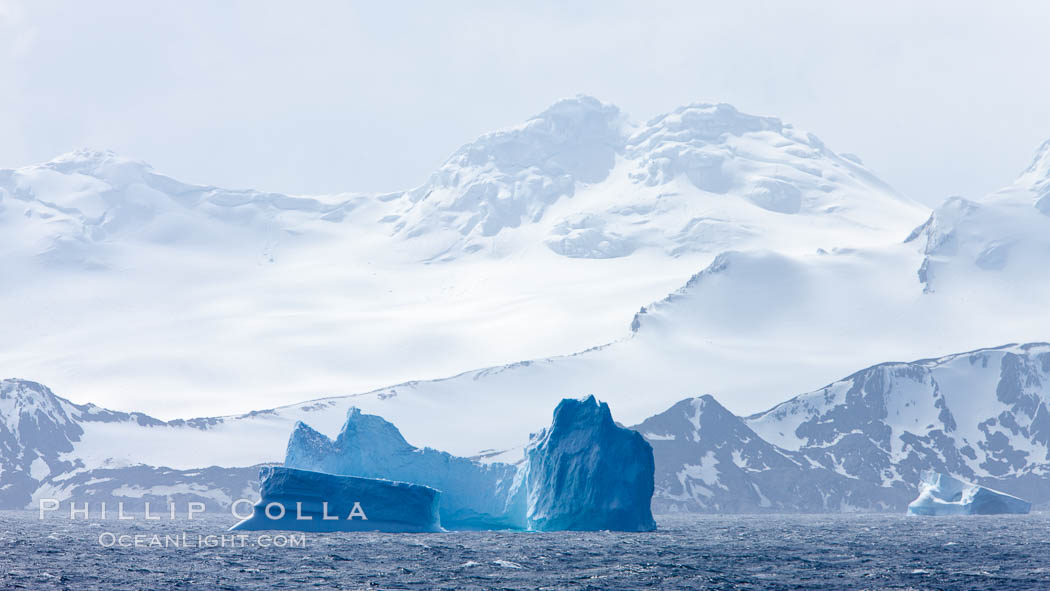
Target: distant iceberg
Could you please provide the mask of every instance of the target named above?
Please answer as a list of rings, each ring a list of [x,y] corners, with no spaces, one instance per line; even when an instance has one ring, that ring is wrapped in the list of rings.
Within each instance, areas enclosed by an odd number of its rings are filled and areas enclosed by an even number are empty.
[[[907,508],[908,515],[920,515],[931,516],[935,515],[1006,514],[1026,514],[1030,512],[1031,503],[1016,497],[975,484],[962,481],[942,473],[929,473],[924,476],[920,488],[920,494]]]
[[[438,491],[421,485],[377,479],[342,476],[282,467],[264,467],[260,470],[261,500],[253,506],[253,514],[230,529],[235,530],[289,530],[322,532],[341,531],[432,532],[442,531],[438,509]]]
[[[654,489],[654,462],[652,448],[639,433],[615,424],[608,406],[591,396],[583,400],[564,399],[557,407],[552,425],[534,437],[526,449],[524,462],[518,464],[484,463],[428,448],[420,449],[409,445],[395,426],[380,417],[352,408],[340,433],[334,441],[301,422],[296,425],[288,443],[285,466],[297,470],[413,483],[439,490],[440,525],[449,529],[511,529],[540,531],[593,530],[650,531],[656,528],[651,512],[651,500]]]

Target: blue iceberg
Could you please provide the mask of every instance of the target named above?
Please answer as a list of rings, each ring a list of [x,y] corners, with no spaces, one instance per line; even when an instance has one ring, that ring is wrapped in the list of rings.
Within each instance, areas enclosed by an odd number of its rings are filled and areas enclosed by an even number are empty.
[[[253,506],[253,514],[230,529],[237,530],[289,530],[323,532],[340,531],[431,532],[443,531],[439,519],[438,502],[439,492],[431,488],[403,482],[335,475],[280,467],[264,467],[260,470],[261,500]]]
[[[919,496],[908,506],[907,513],[911,515],[933,516],[940,515],[979,515],[1002,514],[1026,514],[1030,512],[1031,503],[1022,499],[972,483],[965,482],[943,473],[931,473],[924,475]]]
[[[464,529],[522,529],[525,525],[524,497],[518,479],[518,466],[499,463],[485,464],[429,448],[419,449],[409,444],[394,425],[378,416],[363,414],[358,408],[352,408],[340,433],[334,441],[301,422],[297,423],[288,443],[285,462],[285,467],[337,474],[418,483],[441,491],[440,504],[441,523],[445,528]]]
[[[609,407],[591,396],[583,400],[565,399],[556,408],[552,426],[535,437],[527,450],[527,526],[532,531],[584,530],[651,531],[657,528],[651,512],[651,500],[654,490],[654,457],[650,444],[637,432],[618,425],[613,421]]]
[[[440,491],[438,504],[441,525],[447,529],[592,530],[650,531],[656,528],[650,509],[654,485],[653,450],[641,435],[614,422],[609,407],[592,396],[582,400],[564,399],[557,407],[551,427],[534,436],[526,450],[524,462],[515,465],[499,463],[486,464],[429,448],[420,449],[409,444],[394,425],[378,416],[365,414],[352,407],[341,431],[334,441],[303,423],[297,423],[288,443],[285,466],[302,471],[416,483]]]

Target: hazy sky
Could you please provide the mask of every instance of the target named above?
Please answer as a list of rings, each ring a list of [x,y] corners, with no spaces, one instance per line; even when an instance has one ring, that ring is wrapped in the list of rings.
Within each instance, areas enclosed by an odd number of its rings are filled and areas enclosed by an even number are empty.
[[[1050,3],[892,2],[679,2],[431,2],[12,2],[0,0],[0,169],[38,162],[79,147],[110,148],[187,182],[298,193],[399,190],[417,185],[457,147],[486,131],[520,122],[560,97],[588,93],[618,105],[639,121],[692,101],[729,102],[746,112],[776,116],[820,136],[833,150],[856,153],[884,179],[918,200],[934,204],[951,193],[974,197],[1010,182],[1028,163],[1036,147],[1050,136]]]

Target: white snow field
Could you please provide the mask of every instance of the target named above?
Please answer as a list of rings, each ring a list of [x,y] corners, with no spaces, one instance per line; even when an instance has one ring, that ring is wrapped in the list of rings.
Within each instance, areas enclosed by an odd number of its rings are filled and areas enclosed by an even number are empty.
[[[302,197],[192,185],[166,177],[145,164],[100,151],[81,150],[40,165],[0,171],[0,325],[5,328],[0,363],[4,375],[35,379],[77,400],[169,418],[234,413],[322,396],[366,391],[410,379],[437,378],[476,368],[575,352],[625,337],[634,311],[676,289],[725,249],[767,249],[789,255],[898,242],[930,214],[924,207],[898,195],[853,158],[838,157],[815,137],[772,118],[744,115],[727,105],[691,105],[643,124],[631,123],[616,107],[586,96],[563,100],[519,126],[485,135],[459,149],[424,185],[404,193]]]
[[[425,185],[402,194],[298,197],[185,185],[110,153],[78,152],[39,166],[0,172],[0,239],[4,265],[0,323],[6,329],[0,362],[5,374],[41,381],[72,400],[167,418],[235,413],[286,404],[280,408],[193,425],[143,426],[136,421],[87,422],[70,455],[90,466],[142,464],[180,468],[279,461],[296,419],[334,436],[352,405],[395,423],[409,442],[464,455],[519,446],[546,423],[559,399],[593,393],[610,404],[617,422],[635,424],[688,396],[711,392],[737,415],[767,409],[791,392],[807,392],[875,362],[929,357],[1006,343],[1048,340],[1050,321],[1043,302],[1050,286],[1050,216],[1046,212],[1050,152],[1045,145],[1030,168],[1010,187],[978,201],[950,200],[933,212],[895,193],[853,158],[838,156],[814,137],[772,119],[741,114],[728,105],[692,105],[642,125],[632,124],[613,106],[582,96],[560,102],[523,125],[484,136],[460,149]]]

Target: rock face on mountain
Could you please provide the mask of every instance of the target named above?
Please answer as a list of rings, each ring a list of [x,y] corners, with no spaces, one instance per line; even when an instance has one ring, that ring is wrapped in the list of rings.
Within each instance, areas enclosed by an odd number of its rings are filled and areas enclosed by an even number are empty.
[[[747,422],[762,438],[786,449],[800,451],[817,464],[867,482],[890,486],[920,482],[924,471],[945,472],[1042,502],[1050,501],[1044,485],[1034,485],[1050,475],[1050,344],[1037,343],[977,351],[910,363],[890,363],[874,366],[812,393],[799,396],[764,413],[747,418]]]
[[[0,383],[0,475],[0,506],[25,506],[40,482],[51,475],[71,471],[73,464],[60,458],[62,454],[73,450],[73,443],[84,432],[67,411],[67,405],[42,385],[32,382],[17,380],[5,380]]]
[[[655,465],[653,507],[655,511],[743,512],[902,511],[917,495],[923,472],[935,471],[1029,500],[1039,508],[1050,501],[1050,344],[1032,343],[979,350],[935,359],[875,365],[751,417],[736,417],[708,396],[685,400],[633,427],[651,443]],[[89,405],[75,405],[33,382],[9,379],[0,383],[3,437],[0,500],[4,508],[23,508],[35,498],[124,501],[131,504],[194,500],[223,509],[233,500],[253,496],[258,464],[275,460],[265,451],[271,439],[280,439],[274,455],[278,459],[296,420],[338,425],[359,397],[324,400],[235,417],[163,422],[144,415],[112,412]],[[358,475],[404,479],[416,478],[421,472],[448,480],[450,491],[458,479],[483,480],[490,491],[514,489],[519,467],[484,464],[437,451],[414,448],[386,420],[350,410],[345,436],[333,440],[305,426],[295,429],[287,458],[294,467],[328,471],[330,454],[365,471]],[[513,522],[526,526],[525,498]],[[253,440],[252,454],[236,446]],[[502,505],[478,513],[501,511]]]
[[[1028,514],[1032,504],[1022,499],[984,487],[962,481],[942,473],[931,473],[924,476],[918,497],[908,505],[907,511],[909,515],[935,516],[940,515],[980,515],[1003,514]]]
[[[650,531],[657,528],[651,512],[654,468],[652,448],[639,433],[615,424],[608,406],[591,396],[583,400],[565,399],[556,408],[552,425],[533,440],[526,452],[527,472],[527,524],[531,531],[582,530]]]
[[[743,420],[729,412],[710,395],[684,400],[667,410],[633,427],[651,443],[656,461],[656,491],[652,502],[655,513],[696,512],[725,513],[797,512],[832,512],[856,510],[885,510],[906,502],[912,496],[906,486],[884,489],[876,484],[859,481],[812,463],[801,453],[789,451],[768,443],[751,430]]]
[[[429,448],[419,449],[408,444],[395,426],[378,416],[365,414],[353,407],[337,438],[333,441],[301,422],[297,424],[289,440],[285,462],[285,467],[334,474],[401,481],[425,485],[441,491],[441,519],[443,526],[455,529],[483,529],[522,528],[524,521],[524,505],[517,477],[518,467],[499,463],[485,464]]]
[[[128,511],[141,510],[146,502],[156,507],[172,502],[204,502],[210,510],[225,510],[235,499],[254,497],[256,467],[221,468],[208,466],[187,470],[145,465],[120,458],[96,458],[90,449],[83,447],[86,431],[100,429],[116,436],[117,442],[132,449],[143,440],[121,438],[121,433],[137,432],[148,439],[151,428],[184,428],[197,432],[212,420],[166,423],[140,413],[113,412],[90,404],[78,405],[56,395],[45,386],[28,380],[6,379],[0,383],[0,508],[24,508],[39,498],[74,499],[79,502],[121,502]]]
[[[742,419],[735,417],[709,397],[687,400],[635,427],[653,444],[657,462],[655,505],[658,511],[902,511],[917,494],[917,485],[928,470],[949,474],[1044,504],[1050,501],[1050,448],[1047,435],[1050,428],[1050,345],[1038,343],[996,348],[909,363],[887,363],[868,368],[814,392],[798,396],[763,413]]]
[[[232,503],[242,499],[253,500],[259,496],[259,466],[237,467],[212,466],[182,470],[146,465],[130,465],[121,467],[78,469],[46,478],[34,489],[32,502],[25,505],[15,504],[4,505],[4,508],[37,508],[41,499],[55,499],[63,502],[90,503],[93,508],[104,502],[111,508],[121,503],[127,512],[142,512],[147,503],[156,511],[173,503],[184,509],[189,502],[202,503],[205,511],[229,515]]]
[[[35,382],[16,379],[0,380],[0,507],[23,507],[45,490],[54,496],[63,496],[64,491],[78,488],[89,479],[83,477],[87,466],[75,451],[85,432],[85,427],[101,424],[147,426],[164,424],[141,413],[120,413],[99,408],[93,405],[76,405],[56,395],[47,387]],[[141,466],[127,467],[112,463],[94,477],[87,498],[105,498],[121,486],[118,482],[124,477],[136,476],[128,481],[138,484],[163,487],[172,479],[174,471]],[[141,506],[144,488],[127,489],[127,507]],[[175,493],[184,492],[192,496],[192,490],[176,488],[169,491]]]
[[[322,532],[343,531],[419,532],[437,532],[442,530],[439,520],[438,491],[422,485],[376,479],[344,476],[280,467],[264,467],[259,472],[261,499],[253,507],[252,515],[233,526],[231,530],[288,530]]]

